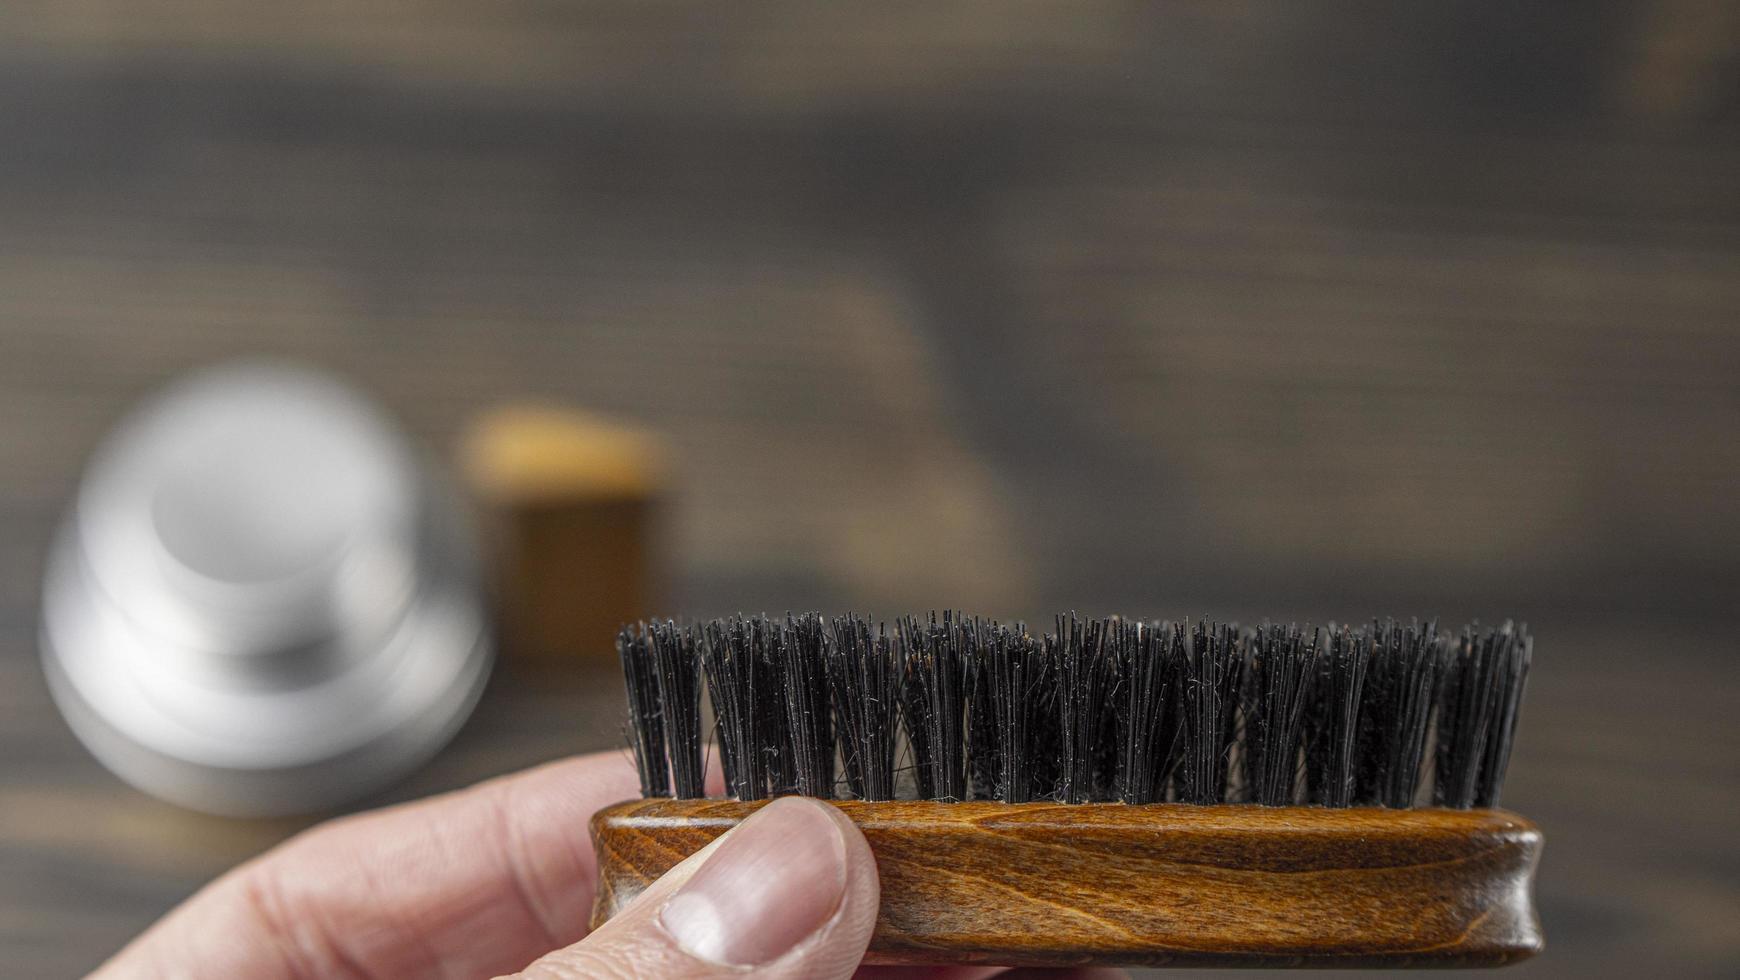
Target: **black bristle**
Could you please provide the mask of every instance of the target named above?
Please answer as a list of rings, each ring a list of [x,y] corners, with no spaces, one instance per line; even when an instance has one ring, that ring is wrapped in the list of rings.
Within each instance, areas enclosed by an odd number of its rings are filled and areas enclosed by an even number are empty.
[[[761,755],[763,790],[767,796],[787,795],[797,792],[797,777],[794,753],[794,736],[791,730],[791,714],[788,707],[782,646],[786,637],[783,625],[764,616],[759,616],[749,621],[746,636],[749,652],[755,663],[754,716],[759,730],[757,739]]]
[[[940,623],[934,613],[926,625],[908,616],[896,624],[903,665],[904,681],[903,711],[920,797],[957,802],[967,798],[966,740],[965,733],[969,660],[965,640],[952,613],[944,611]]]
[[[644,623],[639,628],[625,627],[618,634],[616,645],[623,668],[629,704],[632,747],[643,797],[666,797],[671,795],[669,766],[666,754],[663,715],[657,679],[657,668]]]
[[[1391,621],[1373,624],[1370,657],[1366,677],[1367,699],[1361,718],[1360,764],[1356,790],[1356,802],[1395,808],[1411,807],[1419,788],[1429,724],[1440,681],[1445,650],[1434,623],[1404,625]]]
[[[902,723],[907,735],[913,762],[912,770],[919,800],[938,798],[936,778],[936,755],[931,738],[931,727],[928,721],[928,695],[924,680],[919,675],[924,668],[920,662],[926,638],[914,635],[920,628],[908,617],[897,622],[896,639],[903,666],[901,701]]]
[[[946,612],[886,625],[850,614],[831,621],[816,613],[727,618],[687,627],[666,620],[623,629],[616,639],[629,697],[630,740],[643,796],[704,796],[703,685],[709,697],[727,794],[748,801],[786,793],[887,801],[900,792],[943,801],[970,800],[1223,804],[1411,807],[1421,798],[1429,769],[1433,805],[1460,808],[1497,806],[1533,653],[1526,627],[1466,628],[1452,640],[1431,622],[1313,630],[1274,626],[1252,631],[1204,620],[1191,625],[1063,616],[1052,635]],[[911,748],[913,780],[898,779],[901,744]]]
[[[849,614],[833,621],[834,641],[828,661],[828,675],[848,786],[853,796],[866,800],[894,799],[895,756],[899,722],[902,668],[884,627],[873,629],[868,621]]]
[[[1252,634],[1244,701],[1246,786],[1252,802],[1269,807],[1295,804],[1305,711],[1317,673],[1319,631],[1312,630],[1308,638],[1299,628],[1271,625]]]
[[[1163,802],[1175,757],[1178,727],[1183,717],[1176,704],[1183,649],[1179,634],[1170,623],[1121,622],[1114,631],[1118,672],[1123,680],[1118,717],[1118,763],[1115,783],[1116,799],[1131,804]]]
[[[1364,630],[1330,627],[1325,655],[1320,660],[1306,739],[1308,801],[1333,808],[1353,806],[1357,741],[1365,680],[1370,657],[1370,637]]]
[[[788,616],[780,648],[787,731],[791,740],[790,757],[795,779],[795,791],[800,795],[828,799],[835,794],[835,750],[826,662],[827,633],[819,614],[810,613],[799,616]]]
[[[1011,626],[1011,634],[1026,646],[1031,663],[1029,673],[1032,685],[1028,693],[1027,748],[1028,796],[1033,799],[1055,800],[1061,797],[1063,744],[1061,667],[1056,644],[1032,636],[1025,624],[1017,622]]]
[[[677,798],[698,798],[705,795],[705,778],[701,707],[701,669],[697,644],[693,632],[668,621],[651,624],[646,633],[652,652],[674,793]]]
[[[998,799],[1002,765],[1000,742],[999,691],[993,672],[991,640],[981,634],[977,620],[959,624],[964,643],[969,651],[966,741],[966,763],[968,770],[969,798],[979,800]]]
[[[1023,803],[1049,795],[1053,787],[1048,772],[1035,771],[1036,741],[1044,731],[1045,698],[1049,665],[1043,645],[1018,625],[1010,629],[994,623],[974,623],[974,630],[985,653],[983,677],[987,687],[993,734],[991,745],[977,751],[989,755],[992,761],[989,797],[1011,803]]]
[[[1062,744],[1060,781],[1056,792],[1061,802],[1080,803],[1096,800],[1104,782],[1105,760],[1114,756],[1115,747],[1106,740],[1115,677],[1106,639],[1110,624],[1103,620],[1081,620],[1073,613],[1057,618],[1057,635],[1047,638],[1058,673],[1058,702]]]
[[[751,649],[750,626],[743,617],[728,620],[718,620],[705,624],[701,632],[702,662],[714,710],[719,751],[728,796],[740,800],[763,799],[767,794],[765,757],[761,749],[761,738],[764,727],[757,715],[771,713],[775,703],[761,704],[757,698],[757,660]]]
[[[1116,636],[1124,621],[1118,618],[1102,621],[1102,673],[1100,703],[1095,713],[1098,719],[1090,765],[1091,773],[1090,799],[1095,802],[1110,802],[1118,800],[1118,779],[1123,754],[1120,733],[1119,707],[1125,682]]]
[[[1493,679],[1497,668],[1495,636],[1491,631],[1483,634],[1475,627],[1465,628],[1444,658],[1437,727],[1436,768],[1433,796],[1435,805],[1461,809],[1471,806],[1498,695]]]
[[[1183,698],[1184,722],[1181,733],[1184,742],[1178,773],[1178,801],[1203,805],[1227,802],[1229,760],[1236,731],[1236,707],[1244,666],[1241,635],[1235,626],[1200,622],[1184,638]]]
[[[1446,659],[1439,704],[1435,774],[1433,804],[1458,809],[1495,805],[1508,757],[1528,659],[1526,634],[1508,622],[1502,627],[1482,632],[1476,625],[1464,629]]]
[[[1515,736],[1515,730],[1532,658],[1532,639],[1525,624],[1514,627],[1507,621],[1503,629],[1507,638],[1505,658],[1498,671],[1496,681],[1502,690],[1498,700],[1498,716],[1488,741],[1473,806],[1489,808],[1498,806]]]

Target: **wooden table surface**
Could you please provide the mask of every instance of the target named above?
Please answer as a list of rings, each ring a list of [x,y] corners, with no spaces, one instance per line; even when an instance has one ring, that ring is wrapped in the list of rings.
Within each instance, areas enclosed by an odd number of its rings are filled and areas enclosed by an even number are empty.
[[[1726,3],[1585,4],[1556,14],[1507,4],[1172,4],[732,5],[426,0],[284,6],[238,0],[163,0],[126,4],[9,0],[0,7],[0,976],[76,976],[212,876],[308,823],[228,821],[189,814],[126,789],[81,750],[48,701],[36,655],[38,581],[48,540],[89,449],[129,403],[183,370],[236,354],[289,357],[337,370],[377,397],[438,455],[476,412],[511,399],[547,399],[616,412],[661,429],[675,447],[680,485],[661,546],[671,573],[667,612],[855,608],[890,614],[945,605],[1034,619],[1061,610],[1313,620],[1384,614],[1528,618],[1540,644],[1506,801],[1546,830],[1540,894],[1549,949],[1519,976],[1740,976],[1740,752],[1733,611],[1740,548],[1740,16]],[[621,707],[608,669],[541,675],[505,667],[452,748],[382,800],[422,795],[566,753],[617,745]]]

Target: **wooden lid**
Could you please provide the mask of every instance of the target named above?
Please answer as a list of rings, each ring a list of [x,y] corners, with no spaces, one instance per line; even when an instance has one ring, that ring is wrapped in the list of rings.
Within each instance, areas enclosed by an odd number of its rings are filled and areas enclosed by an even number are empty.
[[[513,405],[492,410],[473,423],[462,441],[461,464],[472,489],[487,500],[514,505],[602,499],[640,499],[657,494],[664,485],[665,453],[659,440],[648,430],[579,410],[537,405]]]

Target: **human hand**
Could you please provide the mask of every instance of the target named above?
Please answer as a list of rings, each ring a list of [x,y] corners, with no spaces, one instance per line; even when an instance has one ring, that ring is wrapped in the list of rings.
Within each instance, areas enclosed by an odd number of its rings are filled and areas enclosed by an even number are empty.
[[[993,968],[860,968],[877,913],[879,887],[874,859],[860,831],[833,806],[796,797],[776,801],[665,875],[623,913],[588,935],[596,867],[588,827],[595,810],[639,793],[634,770],[620,752],[564,760],[444,796],[327,822],[220,877],[131,943],[95,973],[93,978],[208,977],[296,978],[479,977],[518,971],[523,980],[587,977],[928,978],[974,980],[1003,972]],[[1073,971],[1056,977],[1122,976],[1114,971]]]

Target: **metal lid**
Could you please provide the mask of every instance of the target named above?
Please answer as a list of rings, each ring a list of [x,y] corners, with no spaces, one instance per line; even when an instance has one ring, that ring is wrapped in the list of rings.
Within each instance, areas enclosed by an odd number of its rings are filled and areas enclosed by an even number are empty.
[[[198,374],[150,401],[122,423],[95,455],[53,553],[44,592],[43,653],[52,691],[80,737],[116,773],[155,794],[198,808],[231,813],[285,812],[326,806],[396,777],[434,751],[463,720],[483,683],[490,657],[475,551],[458,509],[388,421],[362,399],[327,376],[296,368],[256,364],[225,367]]]

